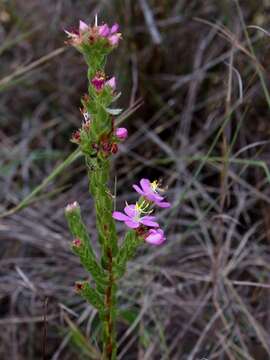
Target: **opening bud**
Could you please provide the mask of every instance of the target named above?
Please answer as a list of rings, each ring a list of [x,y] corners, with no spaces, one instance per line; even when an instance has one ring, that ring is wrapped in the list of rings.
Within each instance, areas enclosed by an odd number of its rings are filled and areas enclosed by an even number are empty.
[[[72,203],[67,205],[65,209],[66,212],[71,212],[79,208],[79,205],[77,201],[76,201]]]
[[[79,130],[75,130],[77,131],[73,132],[71,139],[71,142],[78,144],[79,143],[81,139],[81,135]]]
[[[81,240],[77,238],[78,239],[74,239],[72,243],[75,248],[79,248],[82,244],[82,241]]]
[[[124,140],[128,137],[128,130],[125,128],[118,128],[116,131],[116,136],[118,139],[123,141]]]

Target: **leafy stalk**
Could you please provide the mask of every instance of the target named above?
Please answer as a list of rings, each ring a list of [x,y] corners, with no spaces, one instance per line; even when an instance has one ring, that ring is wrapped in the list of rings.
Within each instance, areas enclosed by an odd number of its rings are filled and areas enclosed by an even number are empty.
[[[91,275],[95,283],[91,285],[86,281],[76,283],[76,289],[90,304],[98,309],[103,326],[103,358],[107,360],[116,359],[117,348],[115,323],[116,319],[116,298],[117,286],[114,268],[118,251],[117,236],[115,224],[112,214],[113,210],[113,199],[108,184],[110,176],[110,156],[117,152],[117,143],[121,141],[121,136],[117,138],[117,133],[114,127],[114,114],[121,112],[117,109],[111,109],[110,104],[118,97],[115,93],[115,78],[108,80],[105,74],[105,67],[107,55],[118,45],[121,35],[116,24],[111,29],[106,25],[100,26],[96,25],[91,27],[80,21],[79,30],[74,32],[66,31],[70,38],[69,43],[74,46],[83,54],[88,67],[88,94],[83,96],[82,100],[84,121],[81,128],[74,133],[71,140],[79,146],[81,152],[84,156],[89,180],[89,189],[94,201],[96,216],[96,225],[101,255],[98,260],[93,250],[90,237],[82,219],[79,206],[76,202],[66,207],[66,215],[70,230],[74,238],[72,247],[84,267]]]
[[[81,109],[84,119],[81,128],[74,132],[71,141],[78,145],[80,153],[84,156],[89,183],[89,190],[94,202],[96,217],[96,227],[100,249],[100,256],[97,256],[92,246],[91,238],[82,219],[79,204],[76,202],[67,206],[66,211],[66,216],[71,233],[74,238],[72,248],[74,252],[79,258],[84,268],[91,276],[94,282],[82,281],[76,283],[76,291],[98,310],[103,330],[103,360],[115,360],[117,356],[116,321],[117,309],[117,282],[125,273],[128,261],[133,258],[137,249],[143,240],[154,245],[160,245],[165,239],[164,234],[152,213],[154,204],[160,207],[167,207],[171,206],[158,193],[158,181],[151,182],[147,179],[141,179],[141,189],[135,186],[136,191],[142,195],[135,205],[127,205],[122,213],[113,210],[113,197],[109,188],[110,172],[110,159],[118,150],[118,144],[128,136],[126,128],[115,128],[116,121],[115,117],[121,113],[121,109],[112,108],[111,104],[119,98],[120,94],[115,94],[116,82],[114,77],[109,79],[105,74],[105,67],[107,56],[117,45],[121,37],[117,23],[110,28],[107,24],[90,26],[80,21],[79,30],[74,32],[66,31],[70,38],[69,42],[73,45],[83,54],[88,67],[87,75],[89,80],[88,93],[82,97],[83,108]],[[115,219],[124,221],[131,230],[127,233],[121,246],[119,246],[115,223]]]

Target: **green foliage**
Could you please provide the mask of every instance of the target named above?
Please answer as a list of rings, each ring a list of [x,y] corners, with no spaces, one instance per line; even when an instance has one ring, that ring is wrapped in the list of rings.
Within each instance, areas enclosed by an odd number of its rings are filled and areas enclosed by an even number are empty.
[[[109,160],[105,159],[106,160],[97,159],[97,160],[94,166],[90,159],[88,159],[88,163],[90,162],[92,166],[88,171],[90,192],[91,192],[93,196],[95,201],[95,205],[97,222],[98,238],[102,248],[102,252],[105,259],[107,258],[107,249],[111,248],[113,256],[117,253],[117,237],[114,219],[112,217],[113,205],[112,196],[107,186],[107,182],[109,177]]]
[[[131,230],[126,235],[123,243],[121,247],[120,248],[115,260],[115,275],[118,279],[119,278],[123,276],[126,270],[126,268],[127,262],[133,258],[135,254],[138,247],[142,244],[143,240],[142,238],[138,236],[135,232]]]
[[[87,232],[86,226],[85,226],[81,217],[80,207],[77,206],[72,209],[65,212],[69,227],[74,239],[82,242],[77,246],[73,244],[73,249],[75,253],[79,256],[82,264],[88,272],[90,272],[97,283],[106,284],[106,275],[97,261],[93,250],[91,245],[90,238]]]
[[[76,285],[77,290],[80,294],[83,297],[94,307],[98,309],[99,311],[103,312],[104,310],[104,304],[102,298],[102,296],[86,282],[77,282]]]

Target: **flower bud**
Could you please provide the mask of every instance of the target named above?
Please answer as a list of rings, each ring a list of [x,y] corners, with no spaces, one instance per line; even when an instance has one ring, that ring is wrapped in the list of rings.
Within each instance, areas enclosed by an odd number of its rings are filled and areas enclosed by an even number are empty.
[[[102,146],[104,152],[106,153],[110,153],[111,151],[112,145],[109,143],[104,143]]]
[[[68,213],[76,210],[79,209],[79,205],[77,201],[76,201],[72,203],[67,205],[65,209],[65,213],[66,212]]]
[[[79,143],[81,139],[81,135],[79,130],[78,130],[74,132],[73,133],[71,138],[71,142],[78,144]]]
[[[118,151],[118,145],[115,143],[114,142],[111,146],[111,152],[112,154],[116,154]]]
[[[81,292],[84,288],[85,287],[85,283],[80,281],[79,281],[75,283],[75,289],[77,292]]]
[[[91,81],[91,82],[94,87],[98,92],[102,90],[105,84],[105,77],[101,74],[96,74],[96,75]]]
[[[78,239],[74,239],[72,243],[72,244],[75,248],[79,248],[82,244],[82,241],[81,240],[77,238]]]
[[[116,131],[116,135],[119,140],[125,140],[128,136],[128,130],[125,128],[118,128]]]

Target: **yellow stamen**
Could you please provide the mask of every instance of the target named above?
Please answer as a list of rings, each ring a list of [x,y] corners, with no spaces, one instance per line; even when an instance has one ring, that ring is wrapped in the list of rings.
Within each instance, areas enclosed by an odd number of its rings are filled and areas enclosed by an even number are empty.
[[[148,206],[148,201],[147,203],[144,199],[141,203],[140,205],[137,201],[135,205],[136,211],[138,211],[140,213],[145,214],[149,214],[154,210],[147,210]]]
[[[156,180],[151,183],[151,187],[153,191],[153,192],[157,193],[162,192],[164,192],[164,189],[160,187],[161,183],[160,181]]]

